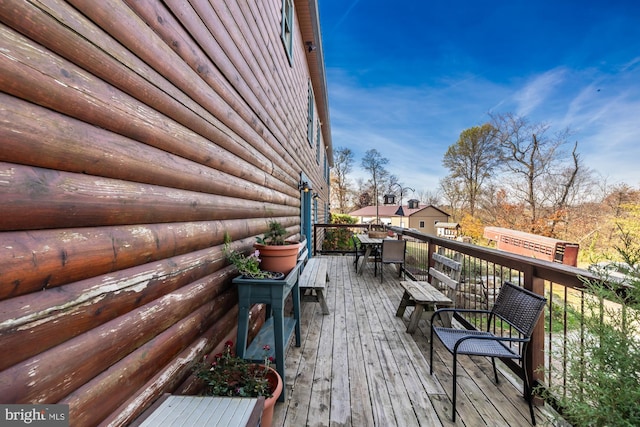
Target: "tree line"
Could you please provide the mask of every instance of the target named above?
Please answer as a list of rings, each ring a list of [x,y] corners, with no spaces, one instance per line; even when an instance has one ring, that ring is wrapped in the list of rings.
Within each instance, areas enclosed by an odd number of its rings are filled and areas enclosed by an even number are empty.
[[[463,234],[480,241],[484,225],[500,226],[581,243],[584,252],[603,254],[613,252],[616,236],[622,223],[629,225],[640,204],[640,191],[626,184],[610,185],[581,160],[578,141],[572,141],[570,128],[554,131],[549,124],[530,122],[527,117],[507,113],[503,114],[490,114],[486,123],[463,130],[457,141],[450,145],[443,156],[442,163],[449,173],[440,180],[436,193],[419,189],[410,195],[405,192],[403,201],[414,197],[424,204],[437,206],[449,213],[454,221],[461,223]],[[379,205],[384,194],[392,194],[399,198],[403,186],[399,179],[386,170],[387,160],[375,149],[368,150],[361,160],[360,167],[367,172],[368,179],[359,179],[352,183],[350,176],[355,164],[353,153],[349,148],[336,148],[334,155],[334,166],[331,172],[332,212],[345,213],[366,206]]]

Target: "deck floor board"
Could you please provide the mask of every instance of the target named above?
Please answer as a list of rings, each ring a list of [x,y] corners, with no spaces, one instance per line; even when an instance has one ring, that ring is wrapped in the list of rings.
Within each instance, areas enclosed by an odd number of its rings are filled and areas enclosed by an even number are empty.
[[[434,376],[429,373],[428,317],[424,315],[415,334],[407,334],[406,329],[412,308],[408,308],[402,319],[394,316],[403,292],[397,276],[387,265],[383,283],[373,275],[373,264],[368,264],[362,275],[356,275],[352,256],[329,256],[329,280],[325,293],[330,314],[324,316],[318,302],[303,302],[301,311],[302,347],[296,348],[292,343],[287,351],[286,372],[287,401],[276,404],[273,426],[291,427],[310,426],[350,426],[359,427],[382,426],[530,426],[529,410],[519,388],[500,373],[500,385],[495,385],[490,361],[482,358],[460,357],[458,371],[458,390],[457,423],[450,422],[451,408],[452,360],[448,352],[436,343],[434,358]],[[535,407],[538,425],[551,425],[552,421],[546,408]]]

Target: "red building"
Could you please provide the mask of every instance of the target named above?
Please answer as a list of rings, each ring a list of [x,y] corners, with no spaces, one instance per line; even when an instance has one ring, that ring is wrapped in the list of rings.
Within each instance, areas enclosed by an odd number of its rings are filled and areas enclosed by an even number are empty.
[[[497,249],[513,253],[560,263],[566,265],[577,266],[577,261],[579,248],[579,244],[511,229],[490,226],[484,228],[484,237],[491,241],[495,241]]]

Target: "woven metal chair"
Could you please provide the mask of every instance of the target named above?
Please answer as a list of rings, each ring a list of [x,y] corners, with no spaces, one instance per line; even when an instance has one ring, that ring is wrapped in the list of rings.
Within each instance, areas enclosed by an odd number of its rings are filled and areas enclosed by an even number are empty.
[[[453,356],[453,365],[452,420],[455,421],[456,411],[456,391],[457,359],[458,355],[482,356],[491,357],[496,383],[498,383],[498,374],[495,362],[495,357],[521,360],[524,373],[524,397],[528,401],[533,425],[536,425],[532,402],[532,391],[526,368],[527,347],[536,324],[546,304],[546,298],[505,281],[491,310],[480,310],[447,308],[438,310],[432,315],[431,325],[430,371],[433,375],[433,340],[435,335]],[[435,320],[440,319],[443,314],[454,314],[457,313],[475,313],[488,315],[487,331],[459,329],[435,326]],[[508,336],[496,335],[489,331],[510,326],[516,333],[510,332]]]
[[[383,268],[384,264],[398,264],[398,277],[401,276],[405,261],[406,244],[406,240],[401,240],[383,239],[381,247],[381,253],[378,261],[380,262],[380,279],[382,284],[383,278]]]

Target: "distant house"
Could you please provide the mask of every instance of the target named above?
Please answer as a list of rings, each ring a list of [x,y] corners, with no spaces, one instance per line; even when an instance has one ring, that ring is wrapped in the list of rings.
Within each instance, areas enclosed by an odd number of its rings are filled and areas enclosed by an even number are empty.
[[[435,224],[439,222],[445,223],[450,220],[449,214],[438,208],[432,205],[420,207],[417,200],[411,200],[408,204],[402,206],[404,215],[402,216],[396,214],[400,206],[398,205],[378,205],[378,215],[380,222],[386,225],[399,226],[406,228],[412,228],[418,231],[428,234],[436,235],[436,231]],[[352,212],[349,215],[357,218],[358,223],[372,223],[376,221],[376,206],[368,206]]]
[[[442,237],[450,239],[455,239],[459,236],[461,227],[459,223],[449,222],[437,222],[435,225],[436,230],[436,234],[438,237]]]

